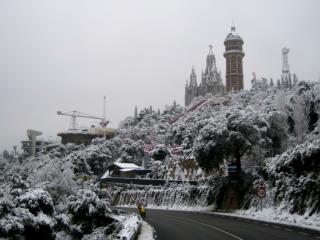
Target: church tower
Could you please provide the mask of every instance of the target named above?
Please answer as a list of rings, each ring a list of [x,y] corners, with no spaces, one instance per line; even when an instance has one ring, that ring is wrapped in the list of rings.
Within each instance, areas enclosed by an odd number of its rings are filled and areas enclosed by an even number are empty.
[[[225,92],[225,88],[222,82],[221,72],[217,71],[216,60],[215,56],[213,52],[213,48],[212,45],[209,45],[209,52],[206,59],[206,67],[204,73],[202,71],[200,84],[198,86],[195,70],[193,66],[189,80],[187,80],[185,88],[185,106],[188,106],[192,102],[194,98],[201,96],[205,96],[209,94],[213,96],[223,96]]]
[[[192,101],[198,94],[198,86],[196,78],[195,68],[193,67],[192,66],[191,75],[190,73],[189,84],[187,79],[185,90],[185,106],[188,106]]]
[[[233,91],[237,92],[244,88],[243,71],[243,67],[242,60],[245,54],[244,53],[242,49],[243,41],[241,37],[236,33],[235,28],[236,27],[232,26],[231,31],[227,36],[224,42],[225,48],[224,56],[226,59],[226,91],[228,92]]]

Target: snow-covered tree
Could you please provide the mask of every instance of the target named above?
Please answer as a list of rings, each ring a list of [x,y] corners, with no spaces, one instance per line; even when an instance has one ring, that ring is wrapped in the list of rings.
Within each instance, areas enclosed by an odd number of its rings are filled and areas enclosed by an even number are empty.
[[[5,149],[6,150],[3,150],[2,154],[3,158],[9,160],[10,159],[10,155],[9,151]]]
[[[83,235],[85,234],[92,233],[95,228],[102,227],[106,227],[115,220],[111,217],[111,210],[105,201],[100,199],[95,193],[89,190],[79,190],[79,192],[75,195],[70,196],[68,199],[68,207],[71,218],[70,220],[72,224],[79,225],[78,232],[79,235]]]
[[[239,173],[241,169],[241,159],[247,151],[257,144],[259,139],[263,138],[267,138],[267,131],[268,123],[253,111],[249,109],[241,110],[232,109],[228,112],[219,118],[214,119],[210,124],[205,126],[200,132],[199,136],[195,145],[194,152],[196,158],[199,162],[199,165],[207,170],[218,167],[222,163],[224,159],[228,159],[229,162],[234,162],[236,165]]]
[[[160,144],[155,147],[155,148],[152,152],[151,156],[156,160],[164,160],[169,154],[169,152],[165,145]]]
[[[288,132],[287,117],[284,113],[276,111],[269,114],[267,120],[269,124],[269,129],[268,127],[267,134],[269,138],[270,138],[272,142],[270,148],[271,146],[271,156],[282,153],[286,146],[287,141],[288,137]]]
[[[304,100],[302,96],[297,95],[292,99],[293,103],[293,111],[292,116],[294,123],[294,130],[296,135],[297,141],[297,143],[303,143],[304,140],[308,131],[309,121],[310,108],[308,103]]]

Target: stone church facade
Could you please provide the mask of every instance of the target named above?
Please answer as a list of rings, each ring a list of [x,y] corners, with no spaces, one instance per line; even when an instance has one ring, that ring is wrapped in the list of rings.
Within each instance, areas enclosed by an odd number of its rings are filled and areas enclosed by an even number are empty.
[[[185,106],[189,105],[195,97],[201,96],[205,96],[207,94],[212,94],[213,96],[218,95],[222,96],[224,93],[224,86],[222,82],[221,72],[217,71],[215,55],[213,53],[212,46],[210,45],[210,49],[206,61],[206,66],[205,71],[202,72],[199,86],[197,82],[197,77],[195,72],[195,68],[193,67],[189,78],[186,83],[185,90]]]

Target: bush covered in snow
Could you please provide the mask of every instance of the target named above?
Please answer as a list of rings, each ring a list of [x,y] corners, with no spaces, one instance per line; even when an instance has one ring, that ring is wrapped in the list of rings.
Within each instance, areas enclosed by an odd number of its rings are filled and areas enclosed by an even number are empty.
[[[293,149],[267,162],[267,169],[269,176],[269,181],[271,184],[270,188],[274,191],[273,200],[276,205],[281,206],[286,209],[291,213],[304,214],[307,212],[310,216],[315,213],[319,214],[320,212],[320,153],[320,137],[319,139],[309,142],[307,142],[297,146]]]
[[[29,190],[17,198],[18,204],[20,207],[27,208],[30,212],[34,214],[39,214],[37,213],[42,212],[45,214],[52,215],[54,210],[52,198],[48,192],[43,190],[43,189],[38,188],[36,189],[27,189]]]
[[[107,203],[103,200],[99,199],[99,197],[93,192],[89,190],[80,190],[76,195],[68,197],[68,203],[69,213],[72,215],[71,222],[78,225],[81,225],[81,229],[83,233],[87,234],[92,232],[94,228],[110,225],[114,220],[109,216],[112,210],[107,207]]]
[[[0,204],[1,211],[0,228],[0,236],[11,238],[18,238],[19,236],[23,236],[27,239],[39,238],[50,239],[54,239],[54,218],[53,220],[54,208],[50,194],[42,189],[38,188],[36,189],[27,189],[24,193],[19,196],[7,196],[3,198]]]
[[[93,184],[103,172],[105,167],[120,155],[119,146],[123,145],[117,138],[112,141],[95,139],[91,145],[87,147],[70,144],[59,146],[48,153],[33,157],[26,158],[21,162],[17,159],[13,159],[9,162],[1,157],[0,187],[0,236],[9,239],[77,239],[85,238],[90,239],[98,234],[105,237],[109,236],[122,224],[117,219],[117,213],[111,213],[108,201],[110,195]],[[105,200],[100,199],[101,195]]]
[[[7,192],[6,196],[2,196],[0,202],[0,236],[11,239],[54,239],[59,236],[64,236],[70,239],[80,239],[86,235],[88,238],[90,234],[95,234],[98,228],[102,228],[102,232],[105,237],[111,234],[117,227],[118,221],[112,216],[117,216],[110,209],[107,202],[100,199],[92,190],[79,190],[77,194],[68,197],[67,202],[68,207],[59,212],[54,205],[50,193],[40,188],[33,189],[28,188],[20,191],[21,195],[11,195]]]

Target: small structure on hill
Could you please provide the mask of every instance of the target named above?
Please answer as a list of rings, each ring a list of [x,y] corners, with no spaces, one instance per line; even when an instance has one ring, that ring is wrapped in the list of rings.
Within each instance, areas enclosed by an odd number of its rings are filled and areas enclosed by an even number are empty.
[[[116,129],[108,128],[101,128],[91,127],[90,129],[74,130],[70,130],[56,134],[62,138],[61,142],[63,143],[61,144],[74,143],[79,145],[81,144],[88,145],[90,144],[92,139],[97,138],[102,138],[109,139],[113,138],[116,134]]]
[[[23,151],[25,156],[36,156],[40,151],[45,150],[50,150],[57,146],[53,143],[48,141],[40,140],[37,139],[38,136],[42,135],[42,132],[34,130],[29,129],[28,128],[27,133],[28,140],[22,140],[21,142],[22,146],[21,147]]]
[[[113,163],[107,167],[107,169],[103,176],[100,178],[103,179],[110,177],[130,178],[135,178],[139,176],[142,177],[151,172],[151,170],[146,169],[135,164],[131,163]]]
[[[69,143],[89,145],[92,139],[97,138],[102,138],[109,139],[113,138],[116,134],[116,129],[106,128],[109,122],[106,118],[106,113],[105,109],[106,103],[106,98],[104,95],[103,104],[103,116],[101,117],[92,115],[74,110],[69,112],[57,111],[57,115],[70,116],[71,118],[71,127],[66,131],[56,134],[63,139],[61,141],[63,145]],[[77,118],[83,118],[100,120],[100,128],[93,125],[89,128],[81,129],[77,127]]]

